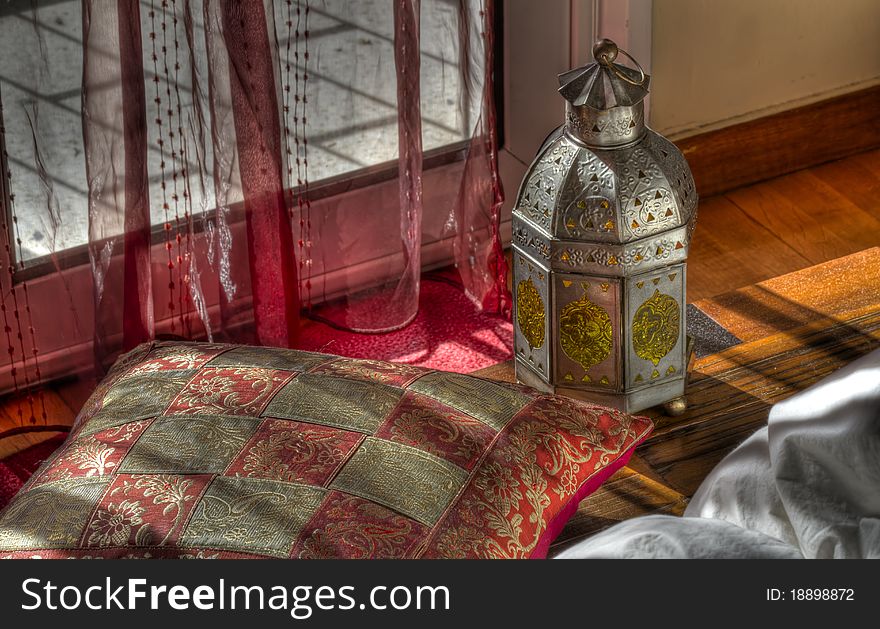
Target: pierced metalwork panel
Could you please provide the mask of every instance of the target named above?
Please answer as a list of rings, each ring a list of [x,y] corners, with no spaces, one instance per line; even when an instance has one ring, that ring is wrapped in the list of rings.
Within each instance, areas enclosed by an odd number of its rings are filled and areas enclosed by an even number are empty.
[[[679,206],[682,222],[693,222],[697,208],[698,198],[692,174],[682,154],[674,144],[665,138],[652,132],[646,135],[645,144],[658,161],[661,167]]]
[[[557,204],[557,200],[572,162],[580,150],[572,141],[562,135],[551,144],[547,150],[536,159],[520,190],[516,206],[517,210],[537,225],[549,232],[551,227],[551,220]]]
[[[521,252],[515,245],[513,254],[515,307],[513,318],[514,322],[514,349],[516,354],[524,363],[529,365],[542,379],[549,381],[550,339],[550,300],[548,278],[550,274],[547,269]]]
[[[605,161],[589,149],[583,148],[572,163],[573,176],[565,178],[565,189],[558,199],[556,211],[553,221],[553,234],[560,239],[586,240],[596,240],[614,242],[618,240],[617,197],[614,172]]]
[[[629,329],[629,337],[626,341],[626,381],[628,389],[635,389],[683,378],[685,369],[685,296],[686,268],[683,263],[635,276],[626,281],[626,313]]]
[[[546,265],[551,257],[551,246],[549,238],[546,235],[538,233],[537,229],[514,215],[512,235],[513,243],[526,252],[535,259],[541,260]]]
[[[620,387],[619,367],[620,343],[619,321],[621,280],[609,278],[594,278],[582,275],[554,274],[553,281],[554,307],[556,336],[554,350],[555,361],[554,372],[554,384],[561,386],[576,386],[616,392]]]
[[[592,149],[579,145],[563,134],[551,141],[546,150],[537,157],[521,187],[514,214],[525,218],[545,232],[565,241],[618,244],[646,239],[691,223],[696,211],[697,197],[692,176],[684,158],[674,145],[649,129],[640,141],[629,147],[609,149]]]
[[[643,140],[631,148],[607,152],[612,164],[612,168],[617,176],[620,213],[620,236],[622,241],[629,241],[646,237],[656,233],[672,229],[682,224],[677,203],[659,162],[659,158],[655,156],[647,137],[651,135],[650,130]]]

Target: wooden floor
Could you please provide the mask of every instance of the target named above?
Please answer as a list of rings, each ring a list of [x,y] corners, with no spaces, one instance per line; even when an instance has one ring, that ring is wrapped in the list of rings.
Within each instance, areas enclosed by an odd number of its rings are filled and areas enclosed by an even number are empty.
[[[688,264],[688,301],[697,301],[866,249],[880,244],[880,150],[874,150],[702,200]],[[54,424],[70,423],[92,389],[93,383],[75,381],[58,384],[44,391],[42,400]],[[16,436],[0,440],[0,458],[40,441],[54,433],[36,433]],[[0,432],[20,424],[18,416],[19,401],[7,398],[0,405]]]
[[[853,253],[880,244],[880,150],[875,150],[736,190],[702,201],[688,261],[688,301],[695,301]]]

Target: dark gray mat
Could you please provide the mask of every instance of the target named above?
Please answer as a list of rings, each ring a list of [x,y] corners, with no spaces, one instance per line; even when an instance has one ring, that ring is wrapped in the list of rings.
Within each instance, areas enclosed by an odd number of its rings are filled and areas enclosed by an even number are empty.
[[[729,347],[740,344],[742,341],[723,327],[693,304],[687,304],[687,334],[693,338],[695,355],[699,358],[719,352]]]

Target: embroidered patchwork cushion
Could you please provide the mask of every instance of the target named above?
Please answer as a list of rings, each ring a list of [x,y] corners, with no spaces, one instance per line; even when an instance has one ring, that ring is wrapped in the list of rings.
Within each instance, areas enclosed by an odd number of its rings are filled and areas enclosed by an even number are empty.
[[[0,557],[210,558],[291,557],[542,557],[579,501],[622,465],[652,427],[650,420],[513,385],[408,366],[289,350],[196,343],[143,344],[119,360],[81,412],[68,439],[0,515]]]

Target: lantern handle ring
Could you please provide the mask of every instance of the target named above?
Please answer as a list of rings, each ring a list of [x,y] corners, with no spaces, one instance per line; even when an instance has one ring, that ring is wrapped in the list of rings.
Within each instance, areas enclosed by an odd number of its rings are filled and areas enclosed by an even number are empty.
[[[627,57],[637,69],[640,75],[640,79],[638,81],[634,81],[623,73],[612,63],[608,66],[619,78],[635,86],[640,86],[644,84],[646,78],[646,74],[641,66],[628,52],[623,49],[618,49],[618,51]]]

